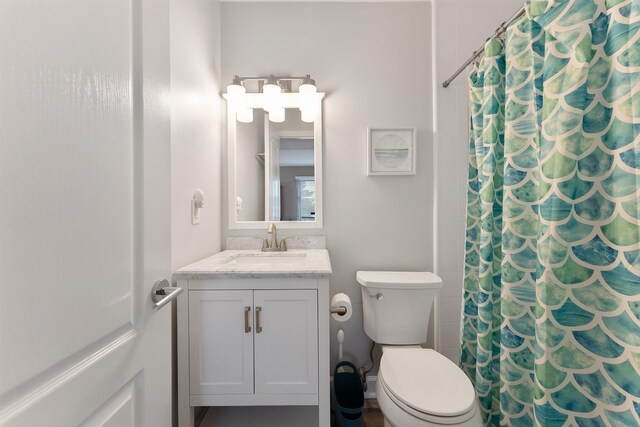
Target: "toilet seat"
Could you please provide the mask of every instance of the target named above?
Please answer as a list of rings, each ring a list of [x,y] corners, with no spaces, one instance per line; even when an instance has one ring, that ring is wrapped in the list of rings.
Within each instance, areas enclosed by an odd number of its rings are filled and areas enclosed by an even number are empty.
[[[459,368],[449,360],[433,350],[418,348],[390,348],[385,350],[381,362],[378,378],[381,388],[390,399],[404,411],[417,418],[430,422],[442,424],[461,424],[474,416],[477,407],[475,393],[471,382]]]

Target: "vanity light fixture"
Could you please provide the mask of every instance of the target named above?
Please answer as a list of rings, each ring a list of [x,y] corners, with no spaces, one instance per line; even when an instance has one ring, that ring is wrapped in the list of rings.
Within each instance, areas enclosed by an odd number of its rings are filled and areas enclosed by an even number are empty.
[[[273,108],[268,112],[269,120],[272,122],[280,123],[285,121],[285,108],[283,107],[276,107],[278,108]]]
[[[311,79],[310,75],[306,75],[299,87],[301,119],[305,122],[314,122],[319,106],[316,95],[317,93],[317,88],[315,84],[315,80]]]
[[[236,111],[236,118],[239,122],[246,123],[251,123],[253,120],[253,110],[254,109],[245,107]]]
[[[235,111],[237,120],[244,123],[249,123],[253,121],[253,109],[245,107],[244,96],[246,92],[246,88],[243,86],[242,82],[238,76],[234,76],[231,84],[227,86],[227,101],[228,101],[232,111]]]
[[[285,108],[282,97],[296,95],[290,91],[292,82],[299,82],[298,91],[298,103],[301,114],[301,119],[305,122],[314,122],[320,109],[320,101],[317,95],[317,88],[313,79],[308,74],[303,77],[278,77],[272,75],[268,77],[244,77],[234,76],[231,84],[227,86],[227,91],[225,95],[230,111],[235,112],[237,120],[244,123],[249,123],[253,121],[253,110],[246,107],[246,97],[258,95],[260,93],[246,93],[245,81],[258,81],[258,90],[263,94],[262,107],[268,114],[269,120],[273,122],[283,122],[285,118]]]
[[[246,94],[246,90],[241,81],[239,76],[235,75],[233,79],[231,84],[227,85],[227,99],[230,104],[236,109],[238,108],[241,101],[242,95]]]
[[[264,110],[270,113],[281,108],[281,104],[280,97],[282,91],[281,90],[279,83],[274,76],[270,76],[265,82],[262,88],[262,91],[264,95]]]

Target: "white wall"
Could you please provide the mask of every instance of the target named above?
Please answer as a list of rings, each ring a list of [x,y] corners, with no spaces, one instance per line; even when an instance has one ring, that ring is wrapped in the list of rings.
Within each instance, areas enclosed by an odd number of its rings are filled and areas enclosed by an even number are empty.
[[[440,321],[440,351],[457,363],[459,358],[460,326],[464,256],[468,135],[467,96],[467,71],[462,74],[446,89],[441,85],[494,31],[501,22],[507,19],[522,6],[523,0],[434,0],[433,5],[435,44],[434,54],[435,96],[434,135],[435,139],[437,176],[436,191],[437,210],[436,215],[436,271],[443,278],[444,286],[441,296],[439,315]]]
[[[176,269],[219,251],[221,247],[221,160],[222,120],[220,90],[220,5],[218,0],[171,0],[171,115],[172,165],[172,268]],[[205,206],[201,211],[201,224],[192,226],[190,201],[196,188],[202,189],[205,194]]]
[[[354,314],[349,322],[340,324],[345,330],[345,356],[360,365],[368,361],[369,340],[363,332],[360,289],[355,279],[356,270],[432,270],[433,225],[433,187],[431,70],[430,53],[431,45],[430,4],[425,2],[388,3],[222,3],[222,82],[230,81],[233,75],[313,75],[319,90],[327,93],[323,103],[324,125],[324,230],[304,230],[296,234],[323,234],[327,236],[333,271],[331,293],[346,292],[354,303]],[[417,176],[366,177],[366,130],[368,126],[417,127]],[[265,235],[266,230],[228,231],[226,214],[223,218],[223,235]],[[332,321],[332,362],[335,362],[337,322]],[[285,231],[280,235],[292,235],[292,231]]]
[[[218,0],[170,0],[171,108],[171,226],[172,266],[173,270],[219,251],[221,247],[221,154],[222,118],[220,94],[220,5]],[[205,194],[205,207],[200,211],[201,224],[192,226],[190,201],[196,188],[202,189]],[[177,389],[175,369],[176,358],[175,311],[174,307],[172,331],[173,373],[173,425],[177,425]]]

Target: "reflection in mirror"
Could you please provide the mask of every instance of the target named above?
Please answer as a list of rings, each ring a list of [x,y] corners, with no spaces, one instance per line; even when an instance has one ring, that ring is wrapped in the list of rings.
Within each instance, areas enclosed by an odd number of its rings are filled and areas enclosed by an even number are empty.
[[[296,108],[287,108],[285,114],[286,120],[281,123],[270,122],[266,114],[259,110],[254,110],[254,121],[250,123],[236,122],[236,204],[238,221],[315,221],[316,191],[314,137],[314,124],[303,122],[300,117],[300,110]]]
[[[249,221],[264,220],[265,204],[264,192],[265,184],[264,163],[265,159],[264,148],[264,123],[262,119],[264,115],[262,110],[254,110],[254,120],[250,123],[236,122],[236,129],[236,195],[237,221]]]
[[[300,98],[296,93],[283,93],[280,98],[285,109],[285,120],[281,122],[269,121],[268,115],[263,108],[264,102],[262,94],[253,93],[244,95],[248,109],[254,119],[249,123],[237,121],[234,111],[228,105],[228,176],[229,180],[228,209],[230,229],[261,229],[266,226],[266,222],[277,222],[280,228],[322,228],[322,112],[319,108],[312,123],[301,121]],[[316,93],[319,106],[325,94]]]
[[[300,121],[300,111],[296,109],[286,109],[286,121],[281,123],[273,123],[265,119],[265,150],[268,154],[265,160],[265,165],[267,185],[265,189],[265,214],[268,221],[313,221],[315,217],[315,184],[313,124]]]

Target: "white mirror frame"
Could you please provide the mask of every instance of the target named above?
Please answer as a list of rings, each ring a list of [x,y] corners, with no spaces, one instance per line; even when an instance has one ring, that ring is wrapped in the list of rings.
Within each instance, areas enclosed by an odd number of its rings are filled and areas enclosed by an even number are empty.
[[[314,121],[314,170],[316,191],[315,212],[315,221],[236,221],[236,124],[237,124],[235,112],[229,106],[227,101],[227,155],[228,189],[227,208],[229,229],[264,229],[267,224],[274,223],[281,229],[315,229],[323,227],[322,180],[323,173],[322,160],[322,109],[321,102],[324,97],[324,93],[316,93],[320,105]],[[248,93],[243,96],[247,107],[255,109],[263,109],[263,95],[259,93]],[[281,98],[283,108],[299,108],[300,104],[298,93],[282,93]]]

